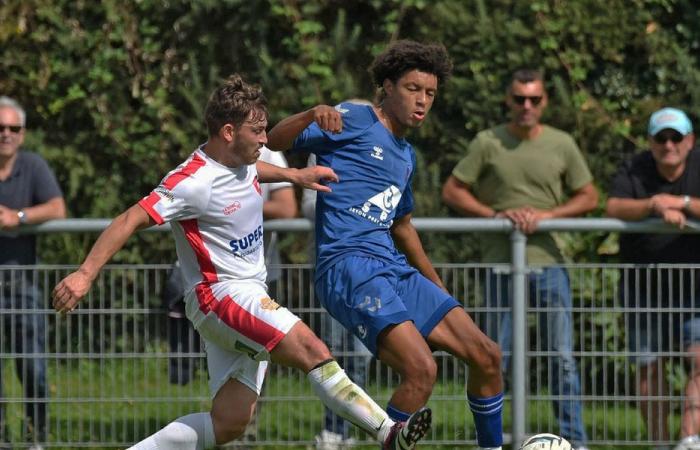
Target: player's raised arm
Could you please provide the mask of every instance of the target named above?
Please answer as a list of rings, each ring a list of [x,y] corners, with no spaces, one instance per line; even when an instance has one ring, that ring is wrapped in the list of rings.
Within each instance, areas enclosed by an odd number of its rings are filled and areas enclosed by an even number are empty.
[[[57,312],[62,313],[72,311],[89,290],[92,283],[101,269],[116,252],[120,250],[132,234],[139,230],[155,224],[155,223],[140,205],[135,204],[113,220],[109,226],[102,232],[78,270],[70,274],[57,284],[52,293],[53,306]]]
[[[332,169],[325,167],[318,166],[308,167],[301,169],[289,168],[285,168],[277,166],[258,160],[256,163],[259,181],[268,183],[285,181],[293,183],[307,189],[325,192],[331,192],[331,189],[326,185],[321,183],[336,182],[340,181]]]
[[[334,107],[326,105],[318,105],[308,110],[296,114],[286,118],[281,121],[271,129],[267,136],[268,140],[267,147],[272,150],[279,151],[286,150],[291,148],[296,137],[306,128],[315,121],[322,130],[334,133],[340,133],[342,130],[342,119],[341,115]]]

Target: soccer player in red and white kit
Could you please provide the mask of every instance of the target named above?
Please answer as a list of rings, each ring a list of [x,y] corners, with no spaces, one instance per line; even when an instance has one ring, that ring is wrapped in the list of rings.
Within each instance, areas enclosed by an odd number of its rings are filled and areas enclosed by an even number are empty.
[[[267,109],[260,87],[246,83],[239,75],[231,75],[210,97],[204,114],[210,139],[192,153],[186,161],[168,174],[150,194],[118,216],[100,236],[79,269],[62,280],[53,291],[53,307],[62,314],[72,311],[89,290],[99,271],[136,231],[156,224],[171,223],[186,287],[186,313],[206,343],[210,386],[213,397],[211,412],[200,412],[180,417],[133,447],[137,449],[200,450],[226,443],[240,436],[251,419],[262,385],[268,360],[303,370],[324,404],[377,439],[384,449],[412,449],[425,434],[432,420],[429,408],[418,411],[405,423],[395,422],[360,388],[352,382],[334,360],[325,344],[295,315],[267,296],[262,233],[262,198],[259,182],[288,181],[317,190],[330,191],[321,181],[339,181],[329,168],[285,169],[257,161],[262,146],[266,144]]]

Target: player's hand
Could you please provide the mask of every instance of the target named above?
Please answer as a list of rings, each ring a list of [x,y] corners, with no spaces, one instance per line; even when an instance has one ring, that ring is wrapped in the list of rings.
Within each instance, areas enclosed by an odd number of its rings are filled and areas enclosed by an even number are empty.
[[[313,108],[314,116],[314,122],[316,122],[322,130],[336,134],[342,132],[342,115],[334,107],[326,105],[319,105]]]
[[[313,166],[298,170],[294,178],[294,183],[308,189],[323,192],[331,192],[330,187],[321,183],[338,182],[339,178],[331,168],[320,166]]]
[[[665,223],[677,226],[679,229],[683,229],[685,227],[687,219],[685,215],[682,211],[675,209],[666,209],[663,214],[662,217]]]
[[[74,310],[77,306],[79,301],[86,295],[90,288],[92,283],[91,278],[81,271],[77,271],[70,274],[57,284],[52,293],[52,305],[57,312],[63,314]]]
[[[8,229],[17,227],[19,224],[19,217],[16,210],[0,205],[0,229]]]

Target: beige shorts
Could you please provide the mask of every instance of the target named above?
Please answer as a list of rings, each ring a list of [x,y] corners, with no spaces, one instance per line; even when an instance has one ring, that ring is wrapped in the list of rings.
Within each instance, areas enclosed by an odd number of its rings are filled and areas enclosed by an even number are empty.
[[[282,307],[269,297],[263,284],[254,282],[227,281],[208,285],[202,283],[186,296],[186,313],[204,341],[207,356],[210,390],[213,397],[228,379],[233,378],[241,382],[259,395],[261,390],[270,353],[300,319],[286,308]]]

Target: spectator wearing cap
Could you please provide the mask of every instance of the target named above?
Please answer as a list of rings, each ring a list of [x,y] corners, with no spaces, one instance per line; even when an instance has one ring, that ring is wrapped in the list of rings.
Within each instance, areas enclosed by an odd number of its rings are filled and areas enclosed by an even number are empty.
[[[628,343],[632,357],[637,365],[636,383],[641,400],[639,405],[651,440],[660,445],[657,449],[666,449],[670,438],[668,422],[669,402],[664,400],[670,390],[664,375],[672,352],[684,351],[690,371],[685,389],[681,429],[681,441],[675,448],[679,450],[700,449],[700,316],[694,312],[700,305],[700,271],[686,266],[700,262],[700,234],[623,234],[620,238],[620,255],[623,262],[635,264],[632,268],[624,268],[621,278],[621,303],[631,311],[626,317]],[[683,111],[673,108],[664,108],[651,114],[648,126],[649,149],[635,155],[620,167],[611,182],[606,210],[608,216],[630,221],[655,217],[680,228],[684,227],[688,220],[700,218],[700,149],[694,148],[695,138],[691,121]]]

